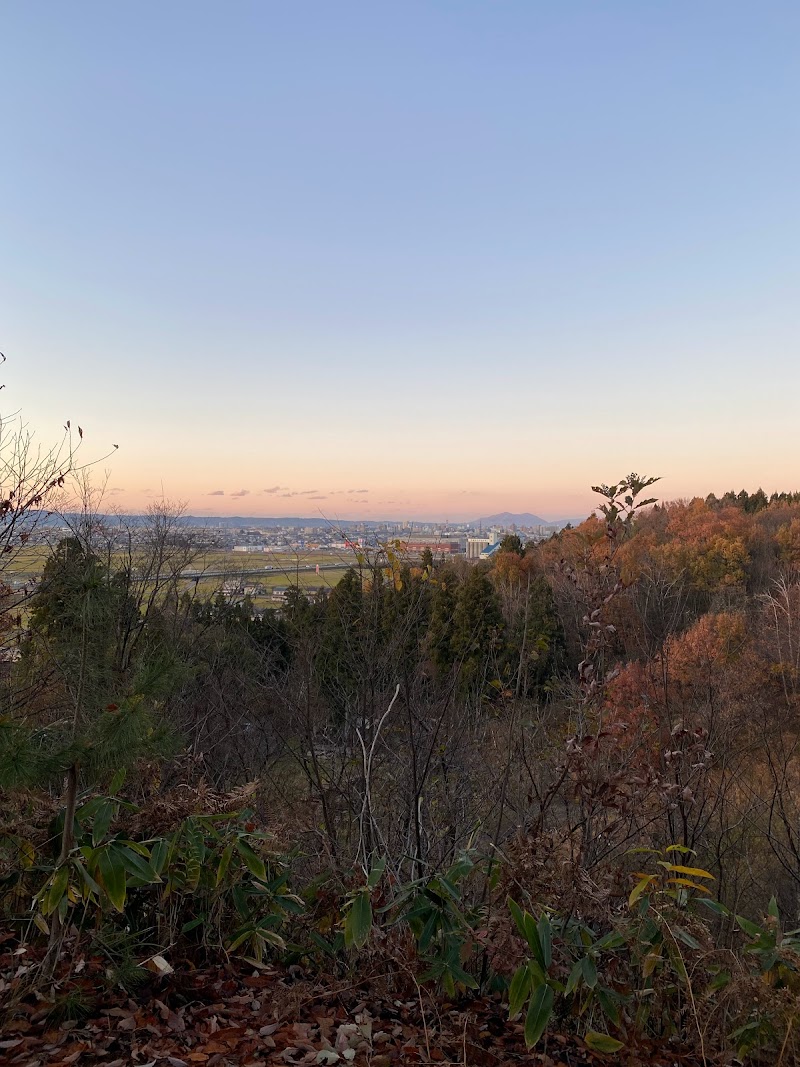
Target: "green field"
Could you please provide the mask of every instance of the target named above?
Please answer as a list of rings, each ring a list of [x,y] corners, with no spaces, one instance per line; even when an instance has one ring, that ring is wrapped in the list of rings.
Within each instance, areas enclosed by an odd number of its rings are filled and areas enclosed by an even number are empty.
[[[260,585],[270,590],[276,587],[297,585],[302,588],[337,585],[349,566],[356,564],[354,552],[339,554],[309,551],[300,553],[239,553],[227,550],[212,550],[198,555],[186,570],[184,577],[188,589],[194,586],[200,595],[212,595],[221,589],[223,584],[241,577],[246,585]],[[39,545],[21,549],[4,561],[4,573],[10,578],[22,580],[39,578],[50,553],[49,546]],[[269,596],[256,599],[271,604]],[[316,573],[317,564],[323,569]],[[120,554],[119,563],[124,562]]]
[[[2,573],[16,577],[35,577],[40,574],[48,557],[50,550],[45,544],[17,549],[2,561]]]

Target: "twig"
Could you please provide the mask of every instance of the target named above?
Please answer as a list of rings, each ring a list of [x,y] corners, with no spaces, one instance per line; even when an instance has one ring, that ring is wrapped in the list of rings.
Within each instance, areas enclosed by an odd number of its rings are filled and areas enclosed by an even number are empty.
[[[361,746],[364,776],[364,795],[359,820],[359,841],[357,855],[361,854],[364,847],[363,868],[365,875],[369,875],[369,861],[364,844],[364,823],[367,816],[374,831],[380,836],[379,830],[372,815],[371,790],[371,777],[372,763],[377,743],[384,723],[391,712],[400,692],[400,684],[398,683],[388,707],[378,722],[368,753],[365,742],[360,730],[356,727],[356,733]]]

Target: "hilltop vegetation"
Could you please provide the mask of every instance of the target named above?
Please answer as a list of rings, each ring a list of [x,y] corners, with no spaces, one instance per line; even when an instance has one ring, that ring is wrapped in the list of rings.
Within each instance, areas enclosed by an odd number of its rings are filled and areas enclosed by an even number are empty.
[[[91,1019],[102,1009],[131,1020],[113,1039],[126,1055],[142,1026],[156,1029],[182,1009],[189,974],[281,990],[301,977],[323,1000],[340,987],[362,989],[358,1005],[338,1001],[339,1037],[314,1014],[272,1014],[259,999],[258,1022],[263,1034],[236,1021],[253,1062],[399,1062],[451,1055],[452,1025],[440,1012],[462,1011],[475,1063],[543,1044],[568,1043],[584,1059],[623,1049],[653,1063],[657,1047],[698,1063],[731,1053],[763,1062],[793,1062],[800,940],[787,931],[800,907],[800,493],[766,496],[761,491],[660,504],[646,497],[653,479],[599,486],[599,514],[534,546],[510,536],[489,563],[403,560],[391,544],[355,556],[349,571],[327,598],[293,593],[281,610],[254,617],[249,606],[189,592],[177,580],[193,553],[185,532],[168,512],[153,510],[138,533],[128,559],[108,551],[102,526],[89,514],[53,552],[23,620],[8,589],[0,724],[2,977],[10,1004],[8,1047],[29,1058],[41,1037],[28,1020]],[[178,1058],[235,1055],[197,1021],[194,1036],[175,1024]],[[378,1044],[364,1017],[412,1004]],[[10,503],[5,531],[9,547],[23,537],[32,509]],[[98,1027],[67,1028],[52,1061],[67,1053],[67,1034],[91,1047]]]

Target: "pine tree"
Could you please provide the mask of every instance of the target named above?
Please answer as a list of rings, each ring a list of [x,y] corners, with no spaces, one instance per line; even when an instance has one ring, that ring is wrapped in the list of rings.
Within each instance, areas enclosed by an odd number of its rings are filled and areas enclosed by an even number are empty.
[[[32,599],[30,621],[16,680],[30,692],[36,690],[36,699],[23,703],[18,713],[4,718],[0,726],[0,788],[11,790],[18,787],[46,788],[62,782],[62,828],[57,867],[69,864],[75,841],[75,814],[81,790],[101,788],[118,770],[131,766],[140,756],[164,752],[169,746],[169,734],[157,713],[174,682],[174,662],[161,650],[143,656],[124,673],[114,669],[119,622],[130,608],[125,588],[79,537],[62,540],[44,569],[39,589]],[[60,950],[63,916],[56,910],[52,916],[45,973],[52,973]]]
[[[482,689],[488,681],[499,673],[496,662],[504,626],[499,603],[494,587],[488,575],[481,566],[476,566],[459,592],[453,615],[453,627],[451,646],[454,659],[460,664],[462,684],[465,690]]]

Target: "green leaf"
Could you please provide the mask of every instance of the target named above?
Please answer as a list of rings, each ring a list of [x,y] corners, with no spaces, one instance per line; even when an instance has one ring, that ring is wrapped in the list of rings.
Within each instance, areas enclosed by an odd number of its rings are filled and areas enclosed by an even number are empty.
[[[768,906],[768,914],[773,918],[777,920],[779,919],[779,912],[777,902],[775,896],[771,896]]]
[[[103,841],[107,834],[114,814],[114,804],[106,798],[99,806],[95,814],[92,829],[92,844],[95,848]]]
[[[455,903],[460,901],[460,894],[458,888],[444,875],[440,875],[436,880],[439,887],[445,891]]]
[[[111,849],[119,859],[126,871],[134,877],[139,879],[145,884],[153,884],[161,881],[160,877],[148,862],[134,851],[126,846],[119,846],[119,842],[114,842]]]
[[[180,930],[181,934],[187,933],[201,925],[206,921],[205,916],[200,916],[191,920],[190,920],[183,924]]]
[[[617,1027],[620,1023],[620,1016],[618,1007],[613,992],[606,987],[599,987],[597,991],[597,998],[601,1008],[606,1017],[612,1021]]]
[[[539,965],[546,971],[547,966],[543,949],[540,941],[538,928],[533,916],[525,912],[523,919],[526,939],[530,949]]]
[[[42,901],[41,908],[42,915],[48,915],[56,910],[67,888],[69,877],[69,868],[65,865],[61,865],[54,873],[52,877],[51,883]]]
[[[431,909],[430,913],[425,923],[418,939],[418,948],[420,952],[426,952],[436,932],[440,916],[436,909]]]
[[[270,945],[282,951],[285,950],[286,946],[284,939],[279,935],[273,931],[264,929],[260,927],[253,933],[265,943]]]
[[[82,879],[91,892],[99,896],[102,893],[100,887],[93,877],[88,872],[84,866],[77,858],[73,857],[72,863],[80,875]]]
[[[230,864],[233,852],[233,843],[228,843],[224,849],[219,862],[216,874],[215,886],[219,887],[226,877]]]
[[[477,983],[474,977],[468,973],[461,967],[458,956],[458,949],[452,946],[446,958],[435,960],[432,965],[421,977],[421,981],[432,979],[440,981],[444,989],[451,995],[455,994],[456,984],[471,989],[477,988]]]
[[[624,1046],[624,1042],[618,1040],[608,1035],[593,1031],[589,1031],[584,1038],[585,1043],[594,1051],[608,1054],[612,1054],[621,1050]]]
[[[549,985],[541,985],[534,993],[531,998],[526,1017],[524,1029],[524,1040],[528,1049],[532,1048],[540,1039],[546,1028],[552,1013],[554,996],[553,991]]]
[[[707,993],[715,992],[720,989],[724,988],[731,982],[731,973],[726,970],[720,970],[711,980],[708,984],[707,989]]]
[[[309,936],[312,942],[326,955],[330,957],[335,957],[335,950],[332,944],[316,931],[309,931]]]
[[[261,859],[241,838],[237,838],[236,843],[236,848],[246,865],[251,874],[262,882],[267,880],[266,869],[264,863]]]
[[[377,885],[384,871],[386,864],[385,858],[380,858],[374,865],[371,870],[368,878],[367,885],[370,890],[374,889]]]
[[[508,897],[507,902],[513,918],[520,934],[523,938],[527,940],[527,936],[524,918],[525,914],[512,898]]]
[[[565,995],[569,996],[574,992],[577,987],[578,983],[583,977],[582,960],[578,960],[573,966],[570,972],[565,989]]]
[[[595,943],[594,947],[599,950],[613,950],[622,946],[625,944],[625,939],[621,933],[617,931],[611,931],[602,937]]]
[[[76,812],[76,819],[82,827],[86,820],[93,817],[99,807],[107,802],[105,797],[94,797],[78,808]]]
[[[113,854],[107,849],[103,849],[98,856],[98,865],[103,887],[108,898],[114,908],[119,912],[123,913],[126,897],[126,871],[118,857]]]
[[[368,890],[363,890],[355,896],[348,910],[345,922],[345,943],[348,948],[352,947],[359,949],[365,945],[369,937],[373,920],[371,899]]]
[[[669,941],[665,941],[665,948],[670,961],[675,972],[680,978],[684,982],[688,981],[688,975],[683,958],[678,948]]]
[[[701,947],[696,938],[687,931],[681,927],[674,925],[672,928],[674,935],[686,945],[690,948],[694,949],[698,949]]]
[[[447,872],[447,879],[452,883],[456,883],[462,880],[475,866],[473,860],[466,854],[462,854],[456,862],[451,866]]]
[[[523,965],[516,972],[512,980],[509,990],[509,1014],[510,1018],[514,1018],[521,1010],[530,991],[531,985],[531,980],[530,973],[527,966]]]
[[[285,911],[294,915],[299,915],[305,912],[306,908],[302,899],[293,893],[280,893],[276,899],[276,904]]]
[[[629,906],[631,909],[641,896],[649,887],[656,877],[655,875],[644,875],[630,893],[628,901]]]
[[[228,950],[232,952],[239,947],[246,941],[253,936],[254,930],[251,926],[242,931],[229,943]]]
[[[699,898],[701,903],[717,915],[722,917],[726,917],[730,915],[730,910],[720,902],[712,899]]]
[[[541,965],[536,959],[532,958],[527,961],[528,968],[531,975],[532,985],[534,989],[548,982],[548,977]]]
[[[592,957],[587,955],[581,962],[584,981],[588,988],[594,989],[597,983],[597,971],[595,962]]]
[[[150,852],[146,846],[140,842],[128,839],[116,838],[117,843],[122,844],[144,858],[149,861],[150,856]]]
[[[778,962],[780,958],[779,952],[775,949],[771,951],[758,953],[759,963],[762,973],[766,973],[772,970]]]
[[[113,796],[117,794],[122,787],[125,781],[127,772],[126,768],[122,767],[114,774],[109,787],[109,793]]]
[[[160,875],[164,870],[169,852],[169,843],[164,839],[156,839],[152,846],[150,856],[150,863],[154,870]]]
[[[764,932],[760,927],[748,920],[742,916],[737,914],[735,917],[737,923],[744,932],[757,939],[763,936]]]

